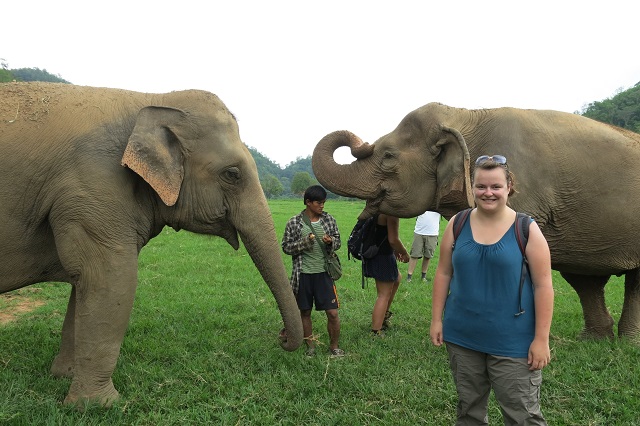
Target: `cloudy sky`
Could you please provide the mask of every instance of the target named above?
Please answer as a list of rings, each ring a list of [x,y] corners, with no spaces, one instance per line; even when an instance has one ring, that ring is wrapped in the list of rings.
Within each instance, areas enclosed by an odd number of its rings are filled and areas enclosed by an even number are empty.
[[[118,88],[146,92],[163,92],[194,88],[215,92],[238,118],[242,140],[283,166],[298,158],[309,156],[318,140],[334,130],[349,129],[370,143],[392,130],[407,113],[431,101],[464,108],[489,108],[506,106],[575,112],[590,102],[607,98],[640,82],[637,17],[640,8],[631,0],[444,1],[418,0],[327,0],[314,2],[301,0],[187,0],[175,1],[119,0],[103,1],[39,0],[25,2],[13,1],[2,6],[0,56],[10,68],[37,67],[58,75],[74,84]],[[339,160],[349,161],[344,152]]]

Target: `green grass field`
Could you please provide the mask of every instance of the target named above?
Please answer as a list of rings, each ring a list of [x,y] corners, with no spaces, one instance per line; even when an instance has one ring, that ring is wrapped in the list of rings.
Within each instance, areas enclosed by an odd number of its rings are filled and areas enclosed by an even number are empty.
[[[274,300],[243,247],[236,252],[221,239],[167,229],[142,250],[139,262],[139,284],[133,312],[113,379],[123,399],[109,409],[91,407],[82,413],[61,405],[71,381],[51,377],[48,370],[60,343],[60,333],[70,287],[59,283],[35,285],[9,294],[12,298],[0,297],[0,311],[5,313],[26,300],[43,301],[43,305],[0,327],[0,424],[14,425],[368,425],[450,425],[454,423],[456,398],[444,348],[432,347],[428,335],[431,287],[416,280],[402,284],[395,300],[392,327],[385,338],[373,340],[368,334],[375,291],[373,281],[364,291],[361,287],[359,263],[347,261],[346,240],[363,203],[330,200],[324,208],[337,219],[345,246],[339,251],[345,274],[337,284],[341,301],[342,345],[348,355],[343,359],[329,359],[322,350],[314,359],[305,358],[303,349],[290,353],[279,348],[277,334],[282,324]],[[550,425],[636,425],[640,416],[640,348],[624,341],[577,341],[583,323],[577,294],[554,272],[556,301],[551,343],[553,360],[543,373],[542,409]],[[301,201],[279,200],[270,202],[279,238],[288,219],[304,207]],[[621,278],[613,278],[607,287],[607,304],[616,322],[621,313],[624,286]],[[326,349],[327,338],[325,314],[313,312],[314,332]],[[411,244],[414,219],[401,220],[401,234],[406,246]],[[498,407],[492,399],[490,406],[490,424],[502,424]],[[431,279],[437,263],[436,256],[427,275]],[[282,255],[289,271],[291,258]],[[406,274],[405,263],[399,267]]]

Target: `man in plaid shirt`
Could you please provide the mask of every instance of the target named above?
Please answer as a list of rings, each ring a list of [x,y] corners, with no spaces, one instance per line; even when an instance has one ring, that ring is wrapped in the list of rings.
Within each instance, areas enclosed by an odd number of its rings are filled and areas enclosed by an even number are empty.
[[[323,210],[327,195],[326,190],[318,185],[310,186],[305,192],[304,198],[305,209],[300,213],[289,220],[285,228],[282,244],[283,251],[287,254],[292,256],[292,267],[291,283],[301,314],[304,336],[307,347],[306,356],[315,356],[315,344],[313,340],[311,313],[314,302],[316,310],[325,312],[327,316],[327,328],[330,341],[329,346],[329,352],[332,357],[339,357],[344,356],[344,351],[339,348],[340,322],[338,314],[339,302],[334,282],[325,270],[324,253],[320,244],[324,244],[327,252],[331,254],[341,247],[340,235],[335,219]],[[309,217],[312,229],[305,222],[303,214]],[[316,234],[323,237],[316,238]]]

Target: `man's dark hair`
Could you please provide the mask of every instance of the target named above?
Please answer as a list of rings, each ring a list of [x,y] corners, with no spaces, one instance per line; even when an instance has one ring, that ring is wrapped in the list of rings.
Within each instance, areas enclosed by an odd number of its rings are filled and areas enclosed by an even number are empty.
[[[308,200],[312,202],[317,201],[321,201],[326,200],[327,196],[327,192],[322,186],[318,185],[314,185],[307,188],[304,194],[303,201],[306,206],[306,201]]]

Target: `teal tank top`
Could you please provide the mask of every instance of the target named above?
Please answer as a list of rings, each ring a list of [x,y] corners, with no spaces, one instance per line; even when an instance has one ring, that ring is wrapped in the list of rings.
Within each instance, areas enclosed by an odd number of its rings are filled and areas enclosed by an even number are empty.
[[[532,282],[527,273],[522,293],[522,307],[525,312],[519,316],[520,280],[523,258],[517,243],[514,224],[497,243],[488,245],[480,244],[474,241],[468,219],[456,241],[452,256],[453,273],[445,306],[443,321],[443,337],[445,341],[473,350],[494,355],[518,358],[526,358],[535,333],[535,317]]]

